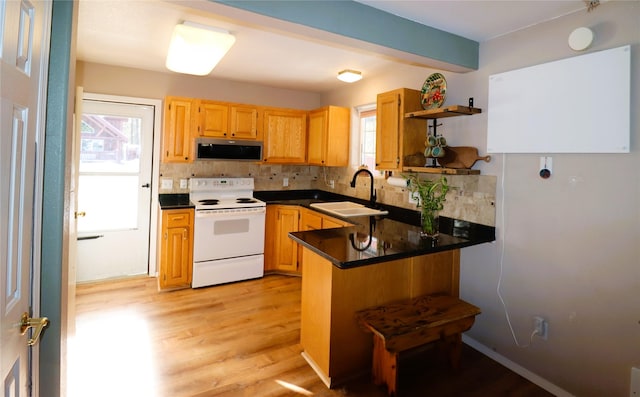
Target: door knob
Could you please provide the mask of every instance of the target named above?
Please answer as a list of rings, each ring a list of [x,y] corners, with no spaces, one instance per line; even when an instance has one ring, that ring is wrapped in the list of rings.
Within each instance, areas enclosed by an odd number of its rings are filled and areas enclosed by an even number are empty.
[[[48,326],[49,322],[48,318],[44,317],[40,318],[33,318],[29,317],[28,313],[24,312],[21,318],[21,323],[20,321],[21,329],[21,334],[24,335],[29,328],[36,328],[32,336],[27,343],[28,346],[32,346],[36,344],[41,334],[43,329]]]
[[[77,211],[76,210],[75,215],[76,220],[77,218],[86,216],[86,212],[84,211]]]
[[[149,185],[151,184],[147,183],[140,186],[143,188],[148,188],[151,186]]]

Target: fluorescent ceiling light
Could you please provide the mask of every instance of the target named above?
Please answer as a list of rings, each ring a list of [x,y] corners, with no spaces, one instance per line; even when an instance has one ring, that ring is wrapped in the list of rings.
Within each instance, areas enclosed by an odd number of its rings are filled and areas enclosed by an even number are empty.
[[[166,67],[175,72],[202,76],[210,73],[235,42],[235,37],[224,30],[194,23],[185,21],[183,24],[176,25],[174,29],[169,48],[166,61]]]
[[[347,69],[340,72],[338,74],[337,78],[342,81],[345,82],[350,83],[358,81],[363,78],[361,72],[355,70],[351,70]]]

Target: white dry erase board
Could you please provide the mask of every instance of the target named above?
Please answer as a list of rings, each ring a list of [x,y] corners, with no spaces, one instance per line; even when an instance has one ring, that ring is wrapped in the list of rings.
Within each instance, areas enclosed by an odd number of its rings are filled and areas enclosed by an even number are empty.
[[[630,152],[630,45],[592,53],[489,76],[488,127],[487,152],[492,153],[619,153]]]

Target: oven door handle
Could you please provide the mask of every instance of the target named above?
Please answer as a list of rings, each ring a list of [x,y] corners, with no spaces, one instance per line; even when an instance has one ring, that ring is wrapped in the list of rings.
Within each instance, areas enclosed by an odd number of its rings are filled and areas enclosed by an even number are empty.
[[[266,210],[265,208],[260,208],[256,209],[253,209],[249,211],[235,211],[213,210],[208,210],[196,211],[195,216],[197,218],[220,218],[225,217],[229,218],[246,217],[265,214]]]

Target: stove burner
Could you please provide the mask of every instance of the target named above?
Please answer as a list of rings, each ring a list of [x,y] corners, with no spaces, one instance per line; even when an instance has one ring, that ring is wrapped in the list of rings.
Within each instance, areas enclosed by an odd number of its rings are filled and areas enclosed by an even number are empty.
[[[239,203],[253,203],[258,202],[254,199],[252,198],[238,198],[235,200]]]
[[[200,200],[199,203],[203,205],[215,205],[219,203],[219,200],[215,199],[203,199],[205,200]]]

